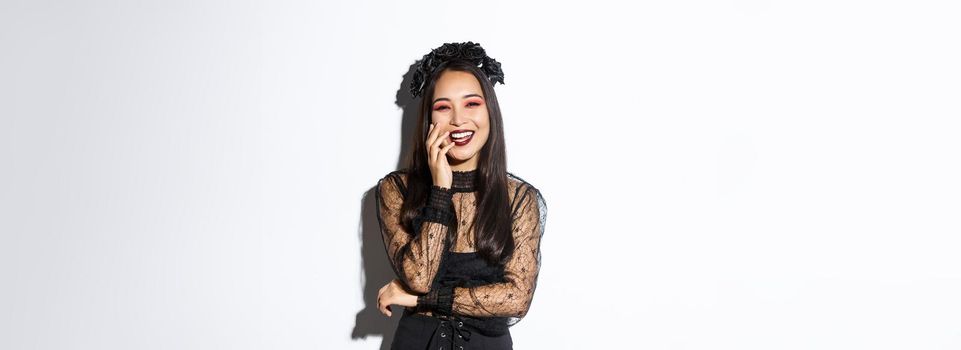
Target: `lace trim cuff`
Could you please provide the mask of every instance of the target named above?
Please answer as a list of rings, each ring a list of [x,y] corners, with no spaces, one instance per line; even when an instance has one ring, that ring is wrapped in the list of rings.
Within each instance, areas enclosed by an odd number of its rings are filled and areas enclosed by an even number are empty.
[[[423,209],[422,214],[422,220],[434,222],[452,226],[456,219],[453,209],[453,192],[451,189],[432,185],[427,204]]]
[[[429,194],[428,205],[440,209],[449,209],[453,207],[453,203],[452,198],[454,193],[452,189],[444,187],[440,187],[432,184]]]
[[[444,315],[452,315],[453,291],[453,285],[448,287],[440,287],[432,289],[426,294],[418,296],[418,308],[425,310],[429,310],[437,314]]]

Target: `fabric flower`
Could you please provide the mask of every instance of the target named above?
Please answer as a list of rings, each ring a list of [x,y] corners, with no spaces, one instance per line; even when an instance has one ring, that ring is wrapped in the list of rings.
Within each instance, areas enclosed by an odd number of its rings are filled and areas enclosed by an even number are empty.
[[[410,94],[415,98],[421,95],[426,85],[426,81],[433,72],[433,71],[444,63],[453,60],[462,60],[475,65],[488,77],[492,84],[499,83],[504,84],[504,75],[499,62],[488,56],[480,44],[468,41],[460,43],[446,43],[434,49],[429,53],[424,55],[418,63],[411,80],[410,87]]]

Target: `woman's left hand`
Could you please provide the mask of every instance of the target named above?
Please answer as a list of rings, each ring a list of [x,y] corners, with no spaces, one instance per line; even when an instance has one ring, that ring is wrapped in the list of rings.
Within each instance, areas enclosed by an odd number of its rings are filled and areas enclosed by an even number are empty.
[[[408,293],[401,282],[397,279],[394,279],[380,289],[378,296],[378,309],[387,316],[390,317],[392,313],[389,306],[394,304],[402,306],[413,307],[417,305],[417,296],[413,294]]]

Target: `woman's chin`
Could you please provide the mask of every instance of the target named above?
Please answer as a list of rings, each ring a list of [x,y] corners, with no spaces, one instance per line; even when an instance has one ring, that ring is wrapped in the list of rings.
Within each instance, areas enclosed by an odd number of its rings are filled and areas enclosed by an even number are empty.
[[[448,153],[448,157],[453,160],[455,160],[459,162],[468,160],[474,155],[472,154],[465,154],[468,152],[455,152],[451,149]]]

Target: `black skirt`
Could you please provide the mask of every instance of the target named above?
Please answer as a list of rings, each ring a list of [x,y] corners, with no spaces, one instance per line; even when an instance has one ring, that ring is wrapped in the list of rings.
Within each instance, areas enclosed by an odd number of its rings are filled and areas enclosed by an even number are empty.
[[[405,308],[394,337],[391,350],[512,350],[512,339],[509,331],[502,335],[494,337],[484,335],[476,328],[457,320],[434,317],[416,313]]]

